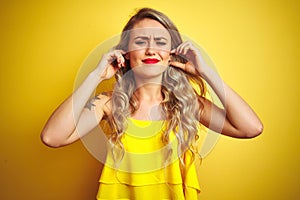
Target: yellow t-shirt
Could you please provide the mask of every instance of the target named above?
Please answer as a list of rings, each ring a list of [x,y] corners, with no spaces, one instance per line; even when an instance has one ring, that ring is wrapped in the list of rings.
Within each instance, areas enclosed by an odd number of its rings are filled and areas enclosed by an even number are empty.
[[[176,137],[172,132],[170,135],[169,149],[162,141],[162,136],[165,125],[164,121],[156,121],[136,120],[129,117],[128,126],[122,139],[124,147],[125,153],[120,163],[116,167],[111,154],[107,154],[106,162],[102,171],[99,188],[97,196],[97,200],[112,199],[119,199],[158,200],[162,199],[195,200],[200,192],[200,189],[195,166],[191,159],[191,152],[187,151],[183,157],[187,168],[182,168],[178,156],[177,149],[178,145]],[[164,156],[171,147],[172,153],[168,163]]]

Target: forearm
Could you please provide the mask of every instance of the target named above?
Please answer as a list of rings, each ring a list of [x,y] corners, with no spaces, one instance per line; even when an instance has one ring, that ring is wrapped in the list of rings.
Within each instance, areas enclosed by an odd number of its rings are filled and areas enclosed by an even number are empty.
[[[209,84],[219,98],[223,105],[226,119],[225,120],[229,122],[235,131],[236,137],[254,137],[262,132],[262,124],[259,118],[248,104],[233,90],[227,85],[213,69],[208,66],[202,66],[201,73],[202,78]]]
[[[55,110],[47,122],[42,132],[41,137],[45,143],[55,143],[66,140],[73,133],[75,129],[81,114],[87,102],[97,86],[101,81],[97,75],[96,71],[92,71],[87,77],[79,87]]]

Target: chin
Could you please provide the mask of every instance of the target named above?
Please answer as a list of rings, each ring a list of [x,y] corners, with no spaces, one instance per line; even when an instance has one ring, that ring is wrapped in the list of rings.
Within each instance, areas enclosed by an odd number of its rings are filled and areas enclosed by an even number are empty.
[[[169,66],[165,66],[160,64],[142,64],[144,65],[134,67],[132,70],[136,78],[141,78],[148,79],[161,77],[163,73],[167,68]]]

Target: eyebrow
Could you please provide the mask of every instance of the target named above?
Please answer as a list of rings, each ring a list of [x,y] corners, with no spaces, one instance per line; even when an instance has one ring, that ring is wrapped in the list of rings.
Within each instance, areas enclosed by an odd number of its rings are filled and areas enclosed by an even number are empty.
[[[138,36],[134,38],[134,40],[139,39],[145,40],[149,40],[149,37],[147,36]],[[168,39],[162,36],[160,37],[154,37],[154,40],[157,41],[162,40],[166,40],[167,42]]]

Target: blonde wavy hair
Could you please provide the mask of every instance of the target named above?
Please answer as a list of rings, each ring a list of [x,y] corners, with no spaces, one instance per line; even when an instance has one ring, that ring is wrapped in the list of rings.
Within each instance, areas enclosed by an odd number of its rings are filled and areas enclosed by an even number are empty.
[[[178,152],[181,163],[184,166],[182,155],[185,151],[190,150],[195,156],[193,144],[198,138],[197,134],[198,132],[200,115],[203,105],[199,100],[199,96],[204,96],[206,92],[205,84],[200,77],[183,71],[175,67],[169,66],[163,74],[161,89],[163,99],[161,105],[165,118],[166,128],[163,134],[162,141],[167,146],[169,142],[169,136],[172,131],[174,132],[178,141]],[[109,121],[113,131],[109,139],[112,146],[112,152],[115,162],[121,161],[124,155],[124,148],[121,139],[127,126],[127,118],[139,108],[139,102],[135,95],[136,85],[130,65],[129,60],[125,59],[125,67],[118,71],[115,76],[116,82],[112,97],[112,115]],[[115,49],[121,49],[128,52],[128,46],[130,35],[130,31],[136,23],[146,18],[155,20],[162,24],[169,32],[171,36],[171,49],[175,48],[182,43],[182,39],[176,27],[168,17],[159,11],[149,8],[140,9],[134,16],[133,15],[123,29],[121,36],[120,42],[116,45]],[[170,60],[186,63],[186,59],[177,55],[172,55]],[[172,150],[169,148],[165,156],[166,164],[171,157]],[[198,91],[190,84],[192,83],[198,87]]]

